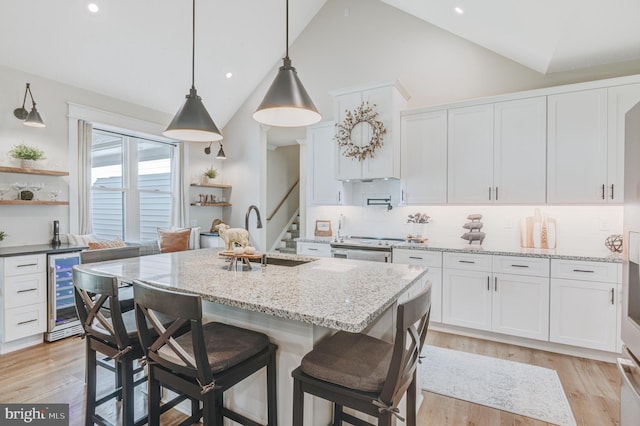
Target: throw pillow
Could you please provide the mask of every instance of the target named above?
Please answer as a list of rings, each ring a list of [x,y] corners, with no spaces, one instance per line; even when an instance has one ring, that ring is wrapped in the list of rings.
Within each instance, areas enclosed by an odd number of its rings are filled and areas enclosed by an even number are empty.
[[[72,245],[83,246],[87,246],[89,242],[97,242],[98,240],[97,236],[93,234],[72,234],[67,234],[69,244]]]
[[[189,241],[191,233],[191,229],[190,228],[174,231],[158,229],[159,243],[161,252],[165,253],[181,251],[185,251],[189,249]]]
[[[170,229],[171,231],[175,231],[185,229],[190,229],[191,231],[189,242],[189,250],[200,249],[200,227],[183,228],[177,227],[171,227]]]
[[[115,239],[107,241],[100,241],[94,242],[90,241],[88,242],[89,250],[102,249],[114,248],[118,248],[125,247],[125,243],[119,238],[115,238]]]

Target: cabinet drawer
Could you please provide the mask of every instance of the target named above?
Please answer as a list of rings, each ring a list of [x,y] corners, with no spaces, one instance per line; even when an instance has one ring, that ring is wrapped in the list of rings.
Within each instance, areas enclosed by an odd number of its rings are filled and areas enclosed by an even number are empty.
[[[614,283],[620,282],[621,278],[621,264],[613,263],[580,261],[556,259],[551,259],[551,277],[556,278],[574,279],[588,281],[592,281]]]
[[[39,255],[20,256],[12,257],[8,257],[4,258],[4,277],[19,275],[43,272],[46,270],[46,256],[44,253]]]
[[[37,334],[46,331],[46,305],[42,303],[5,310],[4,335],[4,341],[9,341]]]
[[[7,309],[38,303],[46,303],[46,283],[45,274],[39,273],[35,274],[31,274],[8,277],[4,280],[4,308]]]
[[[393,249],[393,263],[409,264],[440,268],[442,267],[442,252],[422,250],[398,249]]]
[[[473,254],[465,253],[455,253],[445,252],[443,255],[443,267],[446,268],[492,272],[492,256],[490,255]]]
[[[524,257],[514,256],[493,256],[493,271],[496,273],[548,277],[549,276],[550,264],[549,259],[545,258]]]
[[[312,256],[319,257],[331,257],[331,247],[329,244],[315,243],[307,243],[297,242],[297,254],[302,255]]]

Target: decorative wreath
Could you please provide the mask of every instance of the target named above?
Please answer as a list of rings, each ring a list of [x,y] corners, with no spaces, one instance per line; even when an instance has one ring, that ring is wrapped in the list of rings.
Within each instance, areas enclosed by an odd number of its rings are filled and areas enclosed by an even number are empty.
[[[367,157],[373,158],[375,150],[382,147],[383,137],[387,132],[382,121],[376,120],[378,112],[374,111],[375,103],[372,108],[367,102],[364,102],[353,111],[347,110],[345,118],[342,122],[336,125],[336,133],[334,137],[340,148],[346,148],[342,155],[356,158],[360,161],[364,161]],[[368,144],[360,146],[355,144],[351,139],[352,130],[360,123],[368,123],[372,129],[372,135]]]

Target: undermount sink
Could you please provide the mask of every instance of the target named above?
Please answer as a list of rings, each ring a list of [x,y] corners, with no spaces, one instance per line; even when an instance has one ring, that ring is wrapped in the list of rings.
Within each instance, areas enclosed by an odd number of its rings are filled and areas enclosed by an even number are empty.
[[[291,259],[266,256],[266,265],[272,265],[292,267],[311,262],[312,260]],[[262,259],[260,258],[256,258],[254,259],[250,259],[250,262],[260,263]]]

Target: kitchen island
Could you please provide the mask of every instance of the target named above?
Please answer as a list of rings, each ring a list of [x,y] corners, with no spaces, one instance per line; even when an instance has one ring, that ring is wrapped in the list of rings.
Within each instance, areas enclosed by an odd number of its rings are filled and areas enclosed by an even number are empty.
[[[158,287],[200,295],[203,299],[203,311],[208,320],[215,320],[266,333],[278,347],[278,408],[279,424],[290,425],[292,410],[292,386],[291,371],[298,366],[303,355],[310,351],[318,340],[337,330],[363,332],[391,341],[393,332],[395,307],[398,302],[426,284],[426,267],[326,258],[319,259],[279,254],[268,254],[275,264],[252,264],[250,268],[227,271],[228,259],[218,255],[219,249],[197,250],[148,256],[82,265],[81,269],[114,275],[125,281],[140,279]],[[265,374],[261,372],[227,393],[226,404],[261,422],[266,415]],[[307,396],[305,418],[305,425],[329,424],[331,410],[328,403]]]

